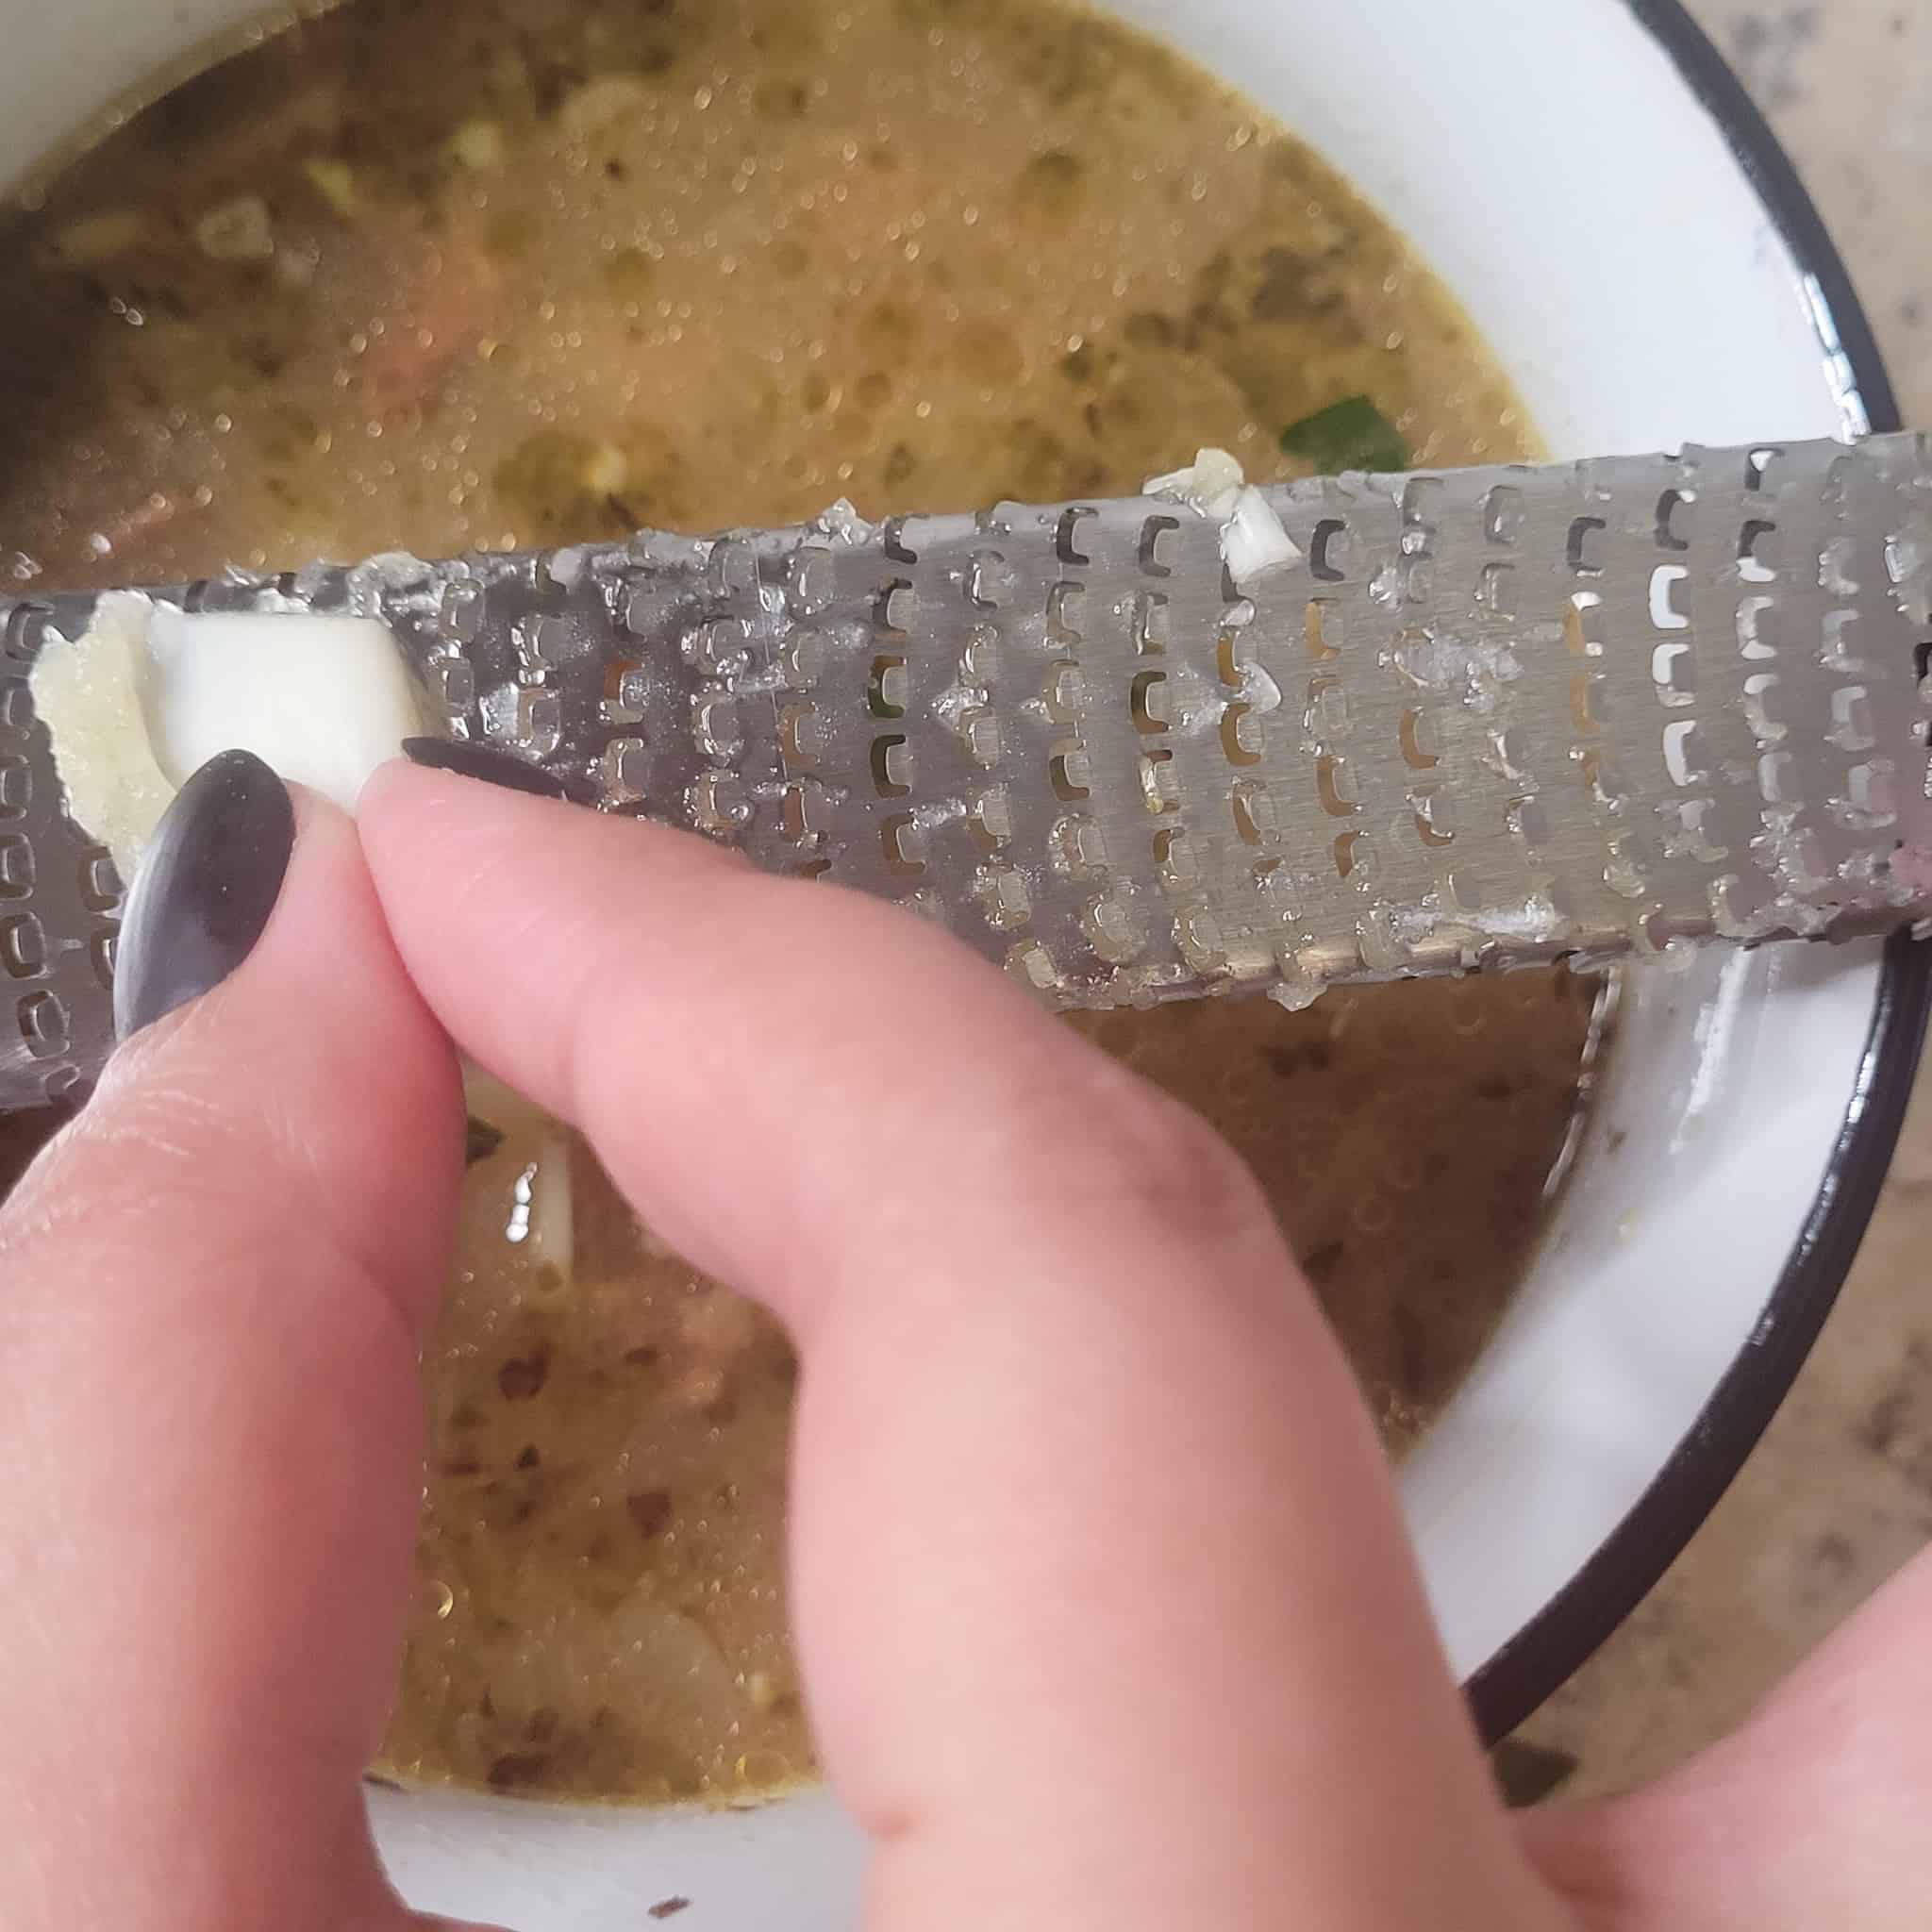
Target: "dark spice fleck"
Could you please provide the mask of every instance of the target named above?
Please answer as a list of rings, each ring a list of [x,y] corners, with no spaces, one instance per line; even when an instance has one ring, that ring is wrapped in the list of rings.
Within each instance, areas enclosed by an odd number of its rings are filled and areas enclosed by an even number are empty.
[[[626,1499],[626,1507],[640,1534],[646,1539],[654,1538],[665,1528],[672,1515],[672,1500],[668,1491],[661,1489],[630,1493]]]
[[[465,1159],[467,1167],[473,1166],[493,1154],[505,1140],[504,1132],[473,1115],[467,1120]]]
[[[1302,1257],[1301,1264],[1305,1273],[1312,1283],[1320,1284],[1331,1276],[1344,1255],[1345,1249],[1342,1241],[1335,1240],[1319,1245]]]
[[[541,1391],[547,1378],[548,1356],[541,1353],[527,1357],[513,1357],[504,1362],[498,1373],[498,1387],[505,1399],[513,1401],[532,1398]]]
[[[541,1459],[540,1453],[535,1444],[526,1444],[517,1457],[516,1466],[519,1470],[531,1470],[540,1466]]]
[[[487,1774],[487,1782],[495,1789],[515,1789],[529,1786],[541,1780],[550,1761],[547,1754],[536,1752],[504,1754],[493,1761]]]
[[[658,1901],[648,1908],[648,1916],[654,1920],[665,1920],[687,1909],[691,1902],[688,1897],[673,1896]]]

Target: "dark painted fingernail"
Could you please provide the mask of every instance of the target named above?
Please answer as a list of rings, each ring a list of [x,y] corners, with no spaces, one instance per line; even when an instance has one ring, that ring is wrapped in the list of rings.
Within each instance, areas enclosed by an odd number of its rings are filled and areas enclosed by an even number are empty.
[[[560,800],[568,795],[565,784],[543,768],[512,752],[474,741],[419,737],[404,740],[403,750],[412,762],[426,769],[445,771],[517,791]]]
[[[293,804],[281,779],[265,762],[246,752],[230,750],[207,762],[186,782],[162,819],[140,865],[124,914],[116,960],[114,1002],[116,1032],[123,1041],[219,985],[243,962],[261,937],[278,898],[295,841]]]

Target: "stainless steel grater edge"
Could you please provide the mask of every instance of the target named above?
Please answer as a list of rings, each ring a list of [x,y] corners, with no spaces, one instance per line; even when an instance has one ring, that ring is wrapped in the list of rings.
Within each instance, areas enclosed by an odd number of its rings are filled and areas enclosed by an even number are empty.
[[[1061,1007],[1106,1007],[1254,989],[1303,1005],[1330,982],[1660,952],[1703,941],[1840,936],[1896,925],[1932,908],[1924,674],[1932,649],[1932,441],[1920,435],[1293,483],[1259,492],[1291,542],[1260,575],[1229,569],[1223,519],[1159,496],[864,522],[843,506],[808,526],[696,539],[645,531],[625,543],[426,563],[402,555],[152,592],[193,610],[351,611],[388,623],[418,675],[431,728],[500,744],[547,768],[585,805],[693,827],[780,873],[824,876],[924,911]],[[48,630],[79,635],[98,601],[91,592],[0,601],[0,1108],[75,1093],[106,1058],[119,882],[107,854],[70,818],[27,678]]]

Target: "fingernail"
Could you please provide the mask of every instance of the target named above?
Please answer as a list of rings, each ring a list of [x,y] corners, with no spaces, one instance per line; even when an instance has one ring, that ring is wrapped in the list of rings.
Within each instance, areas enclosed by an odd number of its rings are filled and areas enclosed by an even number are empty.
[[[513,753],[476,741],[419,737],[404,741],[402,749],[413,763],[427,769],[444,771],[521,792],[556,799],[567,796],[565,783],[540,766]]]
[[[244,961],[261,937],[278,898],[293,848],[296,824],[290,793],[273,769],[250,753],[230,750],[214,758],[193,774],[172,802],[142,860],[123,918],[116,962],[114,999],[116,1033],[124,1041],[220,984]]]

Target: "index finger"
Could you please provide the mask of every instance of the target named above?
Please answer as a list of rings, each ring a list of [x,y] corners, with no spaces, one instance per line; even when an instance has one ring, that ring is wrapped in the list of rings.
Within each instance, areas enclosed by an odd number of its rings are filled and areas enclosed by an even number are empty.
[[[1098,1054],[934,926],[833,889],[764,877],[698,841],[429,773],[390,769],[364,794],[362,839],[396,943],[424,995],[466,1052],[583,1129],[639,1211],[695,1262],[766,1301],[792,1330],[804,1361],[793,1492],[793,1599],[815,1719],[831,1777],[874,1838],[877,1926],[1278,1925],[1288,1896],[1300,1922],[1327,1927],[1543,1923],[1554,1912],[1514,1849],[1429,1624],[1375,1439],[1345,1367],[1250,1176],[1204,1124]]]

